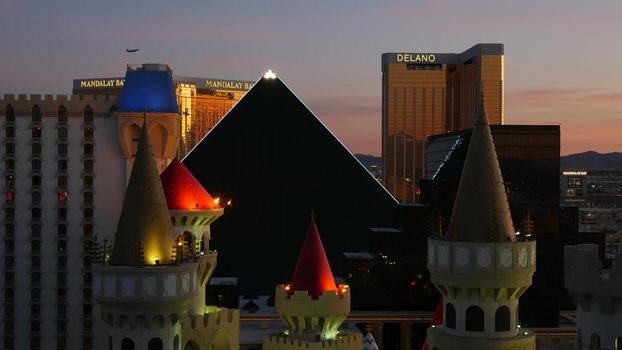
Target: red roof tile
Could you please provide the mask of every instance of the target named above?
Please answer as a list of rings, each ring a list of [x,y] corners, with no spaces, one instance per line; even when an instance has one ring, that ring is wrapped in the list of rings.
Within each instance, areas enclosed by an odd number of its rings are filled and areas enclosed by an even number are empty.
[[[299,290],[308,292],[312,297],[317,299],[323,292],[330,291],[336,291],[337,289],[331,269],[324,249],[313,216],[308,227],[305,240],[299,256],[293,276],[290,283],[292,291]]]
[[[179,161],[175,159],[169,165],[160,176],[169,211],[170,210],[191,210],[212,209],[219,208],[219,205],[215,203],[213,198],[202,186],[184,165]]]

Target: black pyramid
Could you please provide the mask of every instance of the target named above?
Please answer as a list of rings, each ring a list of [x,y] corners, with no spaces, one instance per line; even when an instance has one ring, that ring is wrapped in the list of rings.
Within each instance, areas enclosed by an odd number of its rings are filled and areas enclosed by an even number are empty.
[[[233,204],[212,227],[211,248],[219,251],[217,276],[238,277],[240,292],[271,294],[276,284],[287,282],[292,273],[305,235],[310,213],[314,211],[319,231],[335,276],[347,277],[347,265],[342,252],[374,251],[370,244],[370,227],[392,227],[398,204],[332,133],[314,115],[279,78],[262,78],[182,161],[207,190],[215,197],[219,196],[225,201],[231,198]]]

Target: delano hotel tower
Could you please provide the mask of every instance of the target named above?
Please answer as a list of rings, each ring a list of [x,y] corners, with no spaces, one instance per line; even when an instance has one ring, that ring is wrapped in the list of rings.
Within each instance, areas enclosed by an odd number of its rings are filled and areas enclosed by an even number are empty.
[[[425,163],[426,136],[469,128],[473,125],[480,96],[480,84],[483,85],[484,101],[491,124],[504,124],[504,51],[503,44],[478,44],[461,53],[440,53],[402,52],[382,54],[382,136],[383,184],[400,202],[411,203],[415,202],[419,179],[424,177]]]

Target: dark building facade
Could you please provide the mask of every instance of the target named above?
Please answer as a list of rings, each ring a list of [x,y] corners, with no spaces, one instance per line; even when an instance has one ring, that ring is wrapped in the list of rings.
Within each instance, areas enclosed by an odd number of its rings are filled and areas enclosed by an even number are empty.
[[[522,236],[528,236],[537,240],[538,259],[536,272],[533,277],[533,284],[521,299],[521,320],[528,325],[537,326],[545,326],[556,325],[558,321],[558,296],[563,293],[563,245],[560,235],[559,173],[560,155],[560,126],[536,125],[491,125],[491,129],[512,215],[514,227]],[[448,222],[471,137],[472,129],[464,130],[428,137],[426,173],[426,179],[421,182],[422,189],[421,202],[431,204],[436,220],[430,221],[434,231],[446,233]]]
[[[393,227],[398,207],[397,202],[320,121],[304,105],[280,79],[263,77],[208,134],[183,161],[196,178],[217,197],[224,201],[232,200],[232,206],[226,209],[226,215],[213,225],[212,246],[222,254],[216,275],[224,277],[238,277],[240,293],[272,293],[275,283],[286,279],[292,273],[282,266],[294,266],[304,235],[310,212],[315,211],[317,224],[336,277],[347,277],[349,264],[343,253],[369,251],[371,238],[370,227]]]
[[[461,53],[382,53],[382,133],[383,185],[401,202],[413,204],[416,200],[419,180],[423,178],[425,169],[426,138],[431,135],[470,128],[473,124],[481,90],[483,90],[484,100],[491,124],[504,124],[504,48],[502,44],[478,44]]]

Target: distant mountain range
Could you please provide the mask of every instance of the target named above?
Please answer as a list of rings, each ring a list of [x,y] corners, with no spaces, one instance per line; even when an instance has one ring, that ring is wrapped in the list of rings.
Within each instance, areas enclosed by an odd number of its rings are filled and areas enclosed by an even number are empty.
[[[573,154],[561,157],[560,162],[560,166],[561,170],[572,170],[576,169],[587,170],[595,170],[599,169],[603,170],[608,169],[622,169],[622,153],[616,152],[602,154],[594,151],[589,151],[581,153]]]
[[[560,157],[560,170],[574,170],[578,169],[585,170],[593,170],[618,169],[622,169],[622,153],[620,152],[604,153],[604,154],[593,151],[586,151],[588,152],[578,153]],[[381,157],[363,154],[355,154],[355,157],[369,170],[372,165],[381,165]]]
[[[382,157],[365,154],[354,154],[355,157],[362,163],[365,168],[369,171],[372,165],[377,165],[380,169],[381,165],[381,158]]]

